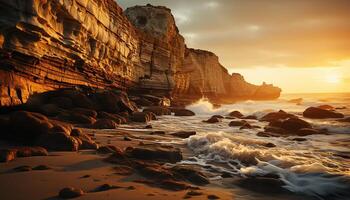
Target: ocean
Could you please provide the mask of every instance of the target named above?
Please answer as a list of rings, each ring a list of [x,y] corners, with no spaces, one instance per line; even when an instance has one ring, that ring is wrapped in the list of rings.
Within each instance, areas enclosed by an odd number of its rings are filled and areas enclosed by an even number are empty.
[[[283,184],[283,188],[289,191],[289,195],[283,196],[283,199],[350,199],[350,150],[350,123],[340,122],[335,119],[324,119],[320,120],[303,118],[302,113],[309,106],[331,105],[346,116],[350,116],[350,94],[284,94],[278,100],[268,101],[246,101],[214,108],[212,104],[204,99],[187,107],[187,109],[194,111],[196,116],[187,117],[161,116],[158,121],[153,121],[152,125],[155,130],[161,130],[169,132],[184,131],[197,131],[196,135],[184,140],[162,141],[166,143],[183,144],[192,154],[181,163],[195,164],[203,167],[203,169],[214,174],[211,178],[216,185],[230,190],[235,194],[235,199],[281,199],[282,197],[277,195],[253,193],[242,189],[234,184],[226,181],[219,175],[223,173],[229,174],[233,177],[246,177],[270,175],[276,176]],[[215,115],[225,115],[236,109],[245,115],[254,115],[260,118],[270,112],[281,110],[294,114],[312,124],[315,129],[328,129],[328,134],[311,135],[302,137],[304,141],[294,139],[300,136],[278,137],[260,137],[256,135],[269,123],[256,120],[248,120],[252,125],[256,125],[262,128],[240,130],[239,127],[228,127],[230,119],[223,119],[220,123],[210,124],[201,122]],[[292,103],[288,100],[302,98],[300,104]],[[270,148],[263,146],[267,143],[273,143],[277,147]]]

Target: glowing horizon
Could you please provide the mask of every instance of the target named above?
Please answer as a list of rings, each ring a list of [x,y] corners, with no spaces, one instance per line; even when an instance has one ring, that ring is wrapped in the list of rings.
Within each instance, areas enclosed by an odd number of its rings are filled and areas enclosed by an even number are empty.
[[[180,31],[184,37],[188,47],[212,51],[220,58],[220,62],[232,73],[241,73],[247,81],[260,85],[263,81],[281,87],[284,93],[311,93],[350,92],[350,1],[338,0],[311,0],[307,1],[301,0],[277,2],[266,0],[239,1],[235,0],[180,0],[176,1],[164,0],[116,0],[124,8],[136,5],[144,5],[148,3],[170,7]]]

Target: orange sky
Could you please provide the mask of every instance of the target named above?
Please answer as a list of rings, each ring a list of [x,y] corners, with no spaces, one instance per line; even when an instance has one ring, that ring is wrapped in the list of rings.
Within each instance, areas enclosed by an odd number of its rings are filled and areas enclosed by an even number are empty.
[[[148,3],[155,5],[163,5],[171,8],[181,33],[185,38],[188,46],[212,51],[220,57],[220,61],[229,71],[242,73],[249,82],[260,84],[263,80],[281,87],[285,93],[326,92],[350,92],[350,0],[295,0],[291,1],[271,0],[161,0],[116,0],[124,8],[135,5],[144,5]]]

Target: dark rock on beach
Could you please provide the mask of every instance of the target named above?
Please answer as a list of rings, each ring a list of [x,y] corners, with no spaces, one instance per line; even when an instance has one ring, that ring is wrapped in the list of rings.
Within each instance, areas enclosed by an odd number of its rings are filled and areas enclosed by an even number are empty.
[[[131,147],[126,150],[126,153],[130,155],[130,157],[147,160],[157,160],[164,161],[172,163],[175,163],[182,160],[182,154],[180,149],[171,146],[161,145],[153,146],[155,145],[143,145],[132,148],[133,147]]]
[[[201,170],[192,166],[181,165],[177,165],[171,169],[171,171],[179,176],[182,176],[182,179],[188,180],[188,181],[197,185],[206,185],[210,183],[209,179],[201,172]]]
[[[282,110],[281,110],[277,112],[272,112],[267,114],[260,119],[260,121],[266,121],[270,122],[280,120],[289,119],[287,118],[292,118],[296,117],[295,115],[291,114],[290,114]]]
[[[15,148],[1,149],[0,152],[0,162],[7,162],[13,160],[17,157],[23,157],[42,156],[48,156],[48,154],[47,150],[41,147],[17,147]]]
[[[76,198],[81,196],[85,193],[80,189],[78,189],[71,187],[67,187],[60,190],[58,197],[59,196],[60,198],[67,199]]]
[[[77,151],[79,148],[79,144],[78,140],[71,136],[64,134],[66,133],[60,132],[53,132],[55,133],[44,134],[40,136],[36,142],[37,145],[45,148],[50,150],[59,151]]]
[[[100,119],[96,121],[92,126],[93,128],[98,129],[116,129],[118,125],[113,120],[107,119]]]
[[[215,116],[213,116],[207,120],[206,120],[202,122],[211,123],[217,123],[221,121],[221,119]]]
[[[313,107],[309,107],[311,108],[307,108],[303,113],[303,116],[307,118],[318,119],[335,118],[344,118],[344,115],[340,113],[329,110],[327,110],[319,108]]]
[[[150,107],[143,109],[143,112],[151,112],[158,116],[165,115],[171,115],[171,110],[166,107],[158,106],[153,106],[151,107]]]
[[[229,124],[230,127],[242,126],[246,124],[248,122],[244,120],[237,121],[236,119],[235,121],[231,121]]]
[[[179,131],[181,132],[177,132],[170,134],[176,137],[183,138],[187,138],[193,135],[196,135],[196,132],[194,131]]]
[[[237,111],[231,111],[233,112],[229,113],[229,116],[233,117],[240,118],[244,116],[241,112]]]
[[[135,112],[130,116],[130,120],[134,122],[146,123],[152,120],[152,119],[156,119],[156,116],[151,112]]]
[[[194,116],[195,114],[193,111],[185,109],[174,109],[174,112],[175,116]]]

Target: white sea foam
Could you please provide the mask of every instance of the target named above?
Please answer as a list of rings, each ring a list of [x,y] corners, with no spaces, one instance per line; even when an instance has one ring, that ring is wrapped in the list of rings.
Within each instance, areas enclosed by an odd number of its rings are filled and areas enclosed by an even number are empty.
[[[321,105],[326,103],[309,98],[305,98],[301,106],[287,102],[291,97],[283,100],[258,102],[259,101],[247,101],[215,108],[207,101],[203,99],[187,108],[195,112],[197,116],[182,118],[171,116],[166,116],[157,121],[152,122],[153,128],[161,130],[167,130],[172,129],[173,131],[190,130],[196,131],[198,135],[192,136],[184,141],[196,156],[192,159],[183,161],[183,163],[195,163],[204,167],[209,167],[214,170],[240,176],[262,176],[268,174],[277,174],[285,184],[285,188],[293,192],[314,196],[326,199],[327,196],[341,194],[350,189],[348,178],[350,174],[350,161],[338,155],[350,155],[350,136],[349,125],[329,119],[321,120],[305,119],[317,128],[327,128],[330,133],[329,135],[312,135],[304,137],[307,141],[301,142],[293,141],[293,137],[275,137],[263,138],[255,134],[262,129],[242,130],[228,126],[230,119],[225,119],[216,124],[201,123],[213,114],[226,115],[235,109],[246,115],[254,115],[259,118],[272,111],[284,110],[302,117],[302,113],[307,107]],[[341,113],[350,114],[350,102],[326,102],[335,107],[347,106]],[[252,124],[264,127],[267,123],[252,120]],[[275,148],[268,148],[263,145],[269,142],[275,144]]]

